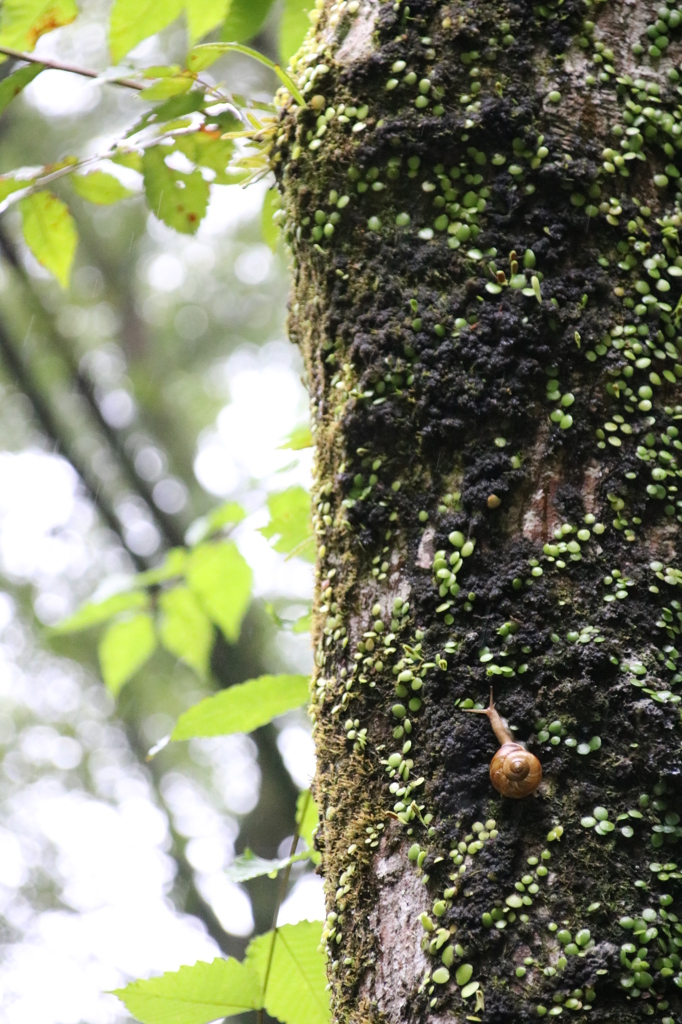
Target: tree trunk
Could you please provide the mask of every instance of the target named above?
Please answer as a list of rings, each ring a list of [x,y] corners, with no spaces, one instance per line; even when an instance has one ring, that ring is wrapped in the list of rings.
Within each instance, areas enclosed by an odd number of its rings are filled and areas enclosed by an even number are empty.
[[[313,699],[328,913],[325,929],[335,1021],[483,1021],[514,1024],[561,1014],[575,1021],[679,1021],[682,1012],[678,860],[680,787],[677,640],[682,620],[676,552],[682,497],[677,488],[681,406],[679,205],[681,16],[675,7],[643,2],[480,0],[465,3],[318,2],[318,21],[295,69],[309,107],[284,114],[276,152],[295,272],[290,331],[304,352],[317,448],[314,523],[319,542]],[[461,713],[469,706],[487,707],[491,683],[501,712],[542,763],[544,781],[520,800],[495,792],[487,768],[499,744],[484,717]]]

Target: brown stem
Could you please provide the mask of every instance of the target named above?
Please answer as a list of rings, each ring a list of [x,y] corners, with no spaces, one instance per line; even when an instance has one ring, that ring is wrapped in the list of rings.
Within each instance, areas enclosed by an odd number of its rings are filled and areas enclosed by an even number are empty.
[[[47,68],[68,72],[93,79],[101,79],[101,73],[87,68],[46,57],[40,57],[8,47],[0,46],[0,53],[12,58],[30,63],[39,64]],[[144,88],[142,84],[131,79],[125,78],[105,79],[113,84],[140,91]]]

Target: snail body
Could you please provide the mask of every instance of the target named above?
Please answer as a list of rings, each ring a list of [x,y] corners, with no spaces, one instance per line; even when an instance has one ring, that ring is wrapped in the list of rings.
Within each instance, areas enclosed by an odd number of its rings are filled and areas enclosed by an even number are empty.
[[[463,709],[474,713],[485,714],[488,718],[495,734],[501,745],[490,763],[490,777],[494,788],[504,796],[514,799],[521,799],[532,794],[538,787],[542,779],[542,767],[537,757],[527,750],[523,744],[515,740],[507,724],[494,707],[492,688],[489,706],[484,709]]]

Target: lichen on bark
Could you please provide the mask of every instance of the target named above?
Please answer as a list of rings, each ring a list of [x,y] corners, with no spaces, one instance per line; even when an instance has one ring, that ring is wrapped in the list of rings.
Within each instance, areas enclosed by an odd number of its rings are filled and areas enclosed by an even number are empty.
[[[304,354],[317,447],[314,522],[319,541],[313,702],[328,912],[325,934],[336,1020],[519,1022],[562,1013],[580,1021],[680,1020],[679,889],[680,722],[676,641],[682,621],[676,548],[682,504],[677,492],[682,367],[680,217],[682,15],[672,3],[491,0],[451,3],[319,2],[314,29],[293,66],[308,107],[284,109],[274,164],[282,194],[295,275],[289,328]],[[496,795],[487,776],[496,741],[485,723],[460,711],[486,702],[491,681],[501,710],[542,760],[545,779],[534,796],[515,802]]]

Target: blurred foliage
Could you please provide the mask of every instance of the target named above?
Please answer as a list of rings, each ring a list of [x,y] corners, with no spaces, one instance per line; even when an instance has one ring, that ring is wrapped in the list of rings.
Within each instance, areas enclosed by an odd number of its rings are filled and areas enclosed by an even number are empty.
[[[316,814],[284,766],[271,718],[281,704],[266,706],[250,741],[200,740],[166,746],[148,763],[147,752],[193,704],[240,692],[239,685],[278,673],[299,681],[293,708],[305,698],[297,672],[309,661],[303,638],[294,649],[281,631],[305,629],[305,598],[278,590],[254,602],[252,573],[237,543],[269,489],[270,522],[260,530],[278,552],[310,559],[308,498],[301,485],[241,473],[233,487],[215,486],[237,497],[218,507],[195,473],[196,462],[230,396],[230,354],[263,350],[282,337],[286,284],[284,258],[274,229],[275,195],[258,190],[247,217],[237,179],[264,173],[264,161],[232,171],[227,161],[243,153],[229,137],[249,110],[248,129],[265,130],[273,108],[260,100],[274,91],[277,53],[293,54],[307,28],[306,5],[287,2],[279,26],[268,2],[193,0],[168,5],[116,0],[110,12],[99,0],[85,3],[80,14],[68,0],[5,0],[0,9],[0,46],[31,51],[41,36],[62,24],[41,59],[99,69],[108,63],[104,18],[110,17],[111,56],[117,61],[148,36],[142,57],[128,57],[134,87],[78,78],[39,64],[4,63],[0,83],[0,210],[7,207],[0,223],[0,423],[5,452],[66,460],[76,472],[71,511],[49,529],[49,540],[62,545],[53,565],[15,558],[3,540],[3,509],[0,502],[0,562],[10,625],[0,639],[3,656],[29,675],[28,689],[2,691],[0,705],[8,725],[0,731],[3,768],[0,791],[7,807],[38,777],[118,807],[127,775],[144,781],[146,799],[163,813],[175,866],[169,892],[176,910],[197,916],[224,953],[243,954],[244,932],[234,933],[211,892],[218,872],[199,867],[190,850],[197,828],[187,823],[187,799],[209,819],[236,823],[233,844],[271,867],[244,879],[257,932],[266,931],[289,879],[304,871],[307,857],[280,853],[297,826],[309,848]],[[15,894],[38,914],[51,906],[76,910],[45,842],[44,856],[35,856]],[[285,989],[292,979],[273,932],[253,943],[248,958],[263,990],[262,953],[275,971],[265,1009],[295,1023],[302,1009]],[[268,66],[223,46],[194,51],[207,72],[183,71],[188,46],[212,31],[228,42],[246,42],[267,26],[256,42]],[[69,698],[31,693],[40,680],[41,674],[64,677]],[[317,924],[300,948],[323,980]],[[282,445],[304,454],[311,442],[308,428],[289,423],[290,439]],[[254,96],[211,116],[219,77],[226,95]],[[19,925],[5,933],[6,950],[23,939]],[[326,1006],[323,983],[312,1018]],[[61,93],[54,75],[72,83]],[[37,838],[25,823],[26,845]],[[130,134],[123,148],[110,141]]]

